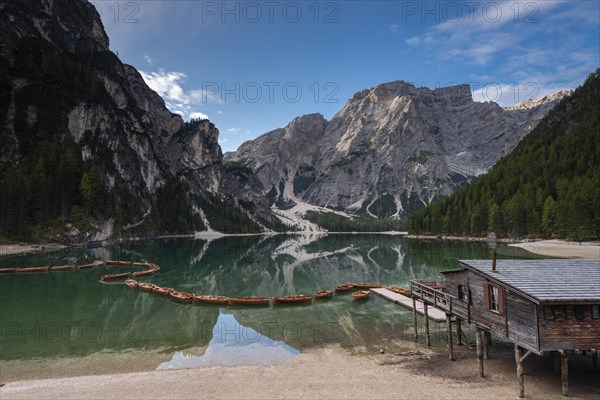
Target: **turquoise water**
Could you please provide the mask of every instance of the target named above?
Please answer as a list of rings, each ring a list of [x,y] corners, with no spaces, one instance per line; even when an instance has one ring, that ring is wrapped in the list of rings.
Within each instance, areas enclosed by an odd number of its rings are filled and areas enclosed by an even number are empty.
[[[182,304],[117,284],[106,285],[98,282],[100,275],[122,271],[122,266],[95,270],[29,275],[0,275],[0,378],[5,380],[92,373],[116,370],[138,370],[155,369],[162,363],[210,354],[199,363],[235,363],[236,345],[241,358],[259,363],[272,363],[282,352],[292,355],[311,348],[335,343],[348,348],[374,348],[392,340],[412,338],[412,312],[372,295],[367,302],[352,302],[350,295],[341,295],[306,306],[279,306],[260,308]],[[276,296],[292,294],[309,294],[347,282],[365,282],[408,287],[410,279],[441,279],[440,271],[457,267],[457,258],[491,258],[487,246],[476,243],[450,243],[411,241],[396,236],[374,235],[277,236],[226,237],[214,240],[172,239],[123,243],[107,249],[68,249],[50,253],[5,257],[0,260],[0,268],[83,263],[98,259],[149,261],[160,265],[160,272],[145,281],[193,293],[233,296]],[[524,251],[500,246],[500,257],[524,257]],[[222,357],[212,351],[211,341],[218,351],[226,351]]]

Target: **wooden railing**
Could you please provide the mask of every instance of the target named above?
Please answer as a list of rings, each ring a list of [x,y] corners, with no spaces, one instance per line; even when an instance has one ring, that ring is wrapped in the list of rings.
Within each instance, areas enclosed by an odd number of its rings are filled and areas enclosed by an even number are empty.
[[[444,291],[444,285],[434,281],[423,282],[411,280],[411,293],[414,298],[434,307],[444,311],[449,314],[465,319],[468,318],[468,304],[454,296],[449,294]]]

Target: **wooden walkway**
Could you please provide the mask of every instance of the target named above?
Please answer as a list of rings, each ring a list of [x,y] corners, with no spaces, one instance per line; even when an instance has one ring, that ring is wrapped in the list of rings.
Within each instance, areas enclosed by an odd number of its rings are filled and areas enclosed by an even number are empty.
[[[384,288],[373,288],[375,289],[370,289],[370,291],[383,298],[394,303],[405,307],[412,310],[412,300],[411,298],[394,292]],[[437,322],[446,322],[446,316],[444,312],[431,306],[428,309],[428,313],[429,319],[433,320]],[[424,315],[423,303],[417,299],[416,304],[416,310],[418,314]]]

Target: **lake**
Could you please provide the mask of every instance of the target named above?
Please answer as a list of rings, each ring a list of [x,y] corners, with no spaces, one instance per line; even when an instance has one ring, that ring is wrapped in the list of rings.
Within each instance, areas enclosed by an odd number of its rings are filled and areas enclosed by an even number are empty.
[[[301,352],[311,348],[334,344],[350,349],[375,350],[403,339],[412,340],[412,312],[371,294],[368,301],[354,303],[349,294],[337,295],[330,299],[303,306],[275,306],[263,308],[182,304],[118,284],[100,284],[100,275],[124,271],[121,267],[104,267],[99,269],[29,275],[0,275],[0,381],[8,380],[175,368],[185,368],[219,364],[255,363],[268,365],[284,362]],[[326,236],[283,235],[226,237],[212,240],[186,239],[166,239],[119,243],[108,248],[90,249],[73,248],[49,253],[7,256],[0,259],[0,268],[57,265],[110,259],[152,262],[161,265],[160,273],[144,280],[192,293],[238,296],[279,296],[291,294],[310,294],[348,282],[363,282],[408,287],[410,279],[442,279],[440,271],[457,268],[457,259],[492,258],[487,245],[478,243],[425,241],[409,240],[398,236],[376,235],[335,234]],[[523,250],[500,245],[498,251],[500,258],[521,258],[529,256]],[[434,344],[443,345],[445,338],[444,324],[431,324],[440,334],[434,337]]]

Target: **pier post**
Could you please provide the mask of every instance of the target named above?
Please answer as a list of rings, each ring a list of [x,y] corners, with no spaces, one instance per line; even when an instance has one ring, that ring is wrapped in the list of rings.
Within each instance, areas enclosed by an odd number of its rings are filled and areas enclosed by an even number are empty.
[[[484,332],[484,342],[483,340],[484,359],[489,359],[489,348],[491,341],[491,332],[485,331]]]
[[[523,353],[523,349],[515,343],[515,350],[516,370],[517,378],[519,389],[519,393],[518,397],[523,399],[524,395],[524,383],[523,368],[522,361]]]
[[[478,365],[479,377],[484,378],[483,352],[483,331],[480,327],[476,327],[476,337],[477,357]]]
[[[593,370],[594,372],[598,372],[598,349],[593,349],[592,352],[592,358]]]
[[[427,347],[431,347],[430,334],[429,325],[428,308],[427,304],[423,301],[424,311],[425,327],[426,343]]]
[[[456,333],[457,337],[456,344],[459,346],[463,345],[462,344],[462,334],[461,319],[456,318]]]
[[[451,314],[446,314],[447,326],[447,336],[448,344],[449,356],[449,360],[454,361],[453,348],[452,327],[452,323]]]
[[[413,315],[413,319],[414,341],[418,341],[418,334],[417,315],[416,304],[416,300],[413,296],[412,298]]]
[[[560,350],[561,358],[561,369],[562,391],[562,395],[564,396],[568,396],[568,351],[566,350]]]

